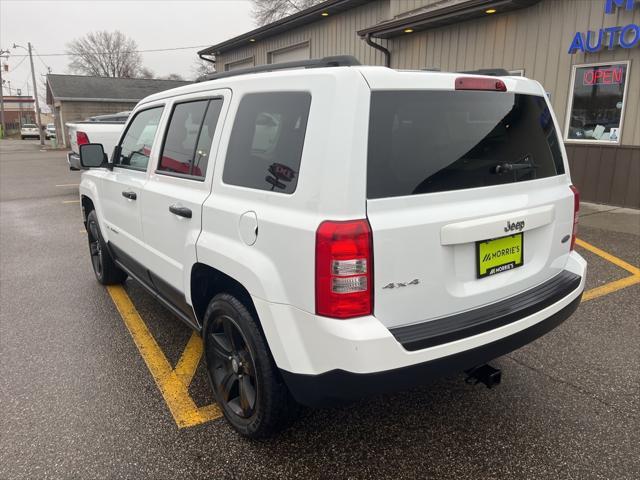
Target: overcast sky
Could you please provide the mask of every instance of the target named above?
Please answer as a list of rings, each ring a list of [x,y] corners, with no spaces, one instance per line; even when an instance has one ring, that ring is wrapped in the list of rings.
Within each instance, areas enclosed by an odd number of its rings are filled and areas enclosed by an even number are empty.
[[[56,0],[0,0],[0,50],[11,50],[8,73],[3,70],[3,79],[11,81],[12,94],[18,87],[26,94],[27,83],[30,79],[29,60],[22,61],[25,50],[11,48],[14,43],[25,46],[31,42],[40,58],[34,58],[35,74],[46,74],[46,66],[51,67],[53,73],[68,73],[69,56],[46,56],[65,52],[66,43],[89,32],[97,30],[119,30],[136,41],[140,50],[198,46],[209,46],[255,28],[251,13],[251,2],[246,0]],[[192,77],[197,48],[186,50],[146,53],[142,54],[144,66],[150,68],[157,76],[178,73],[186,77]]]

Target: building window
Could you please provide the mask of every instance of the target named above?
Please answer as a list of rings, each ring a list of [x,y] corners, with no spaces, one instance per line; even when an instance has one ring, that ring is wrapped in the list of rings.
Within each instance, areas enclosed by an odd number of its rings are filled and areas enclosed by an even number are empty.
[[[273,64],[297,61],[307,60],[311,58],[310,51],[310,44],[309,41],[268,52],[268,63]]]
[[[255,66],[255,61],[254,56],[231,62],[224,65],[224,71],[230,71],[239,69],[248,68]]]
[[[586,65],[577,65],[573,67],[573,71],[566,129],[566,141],[583,141],[605,143],[620,143],[629,66],[629,62],[616,62]]]

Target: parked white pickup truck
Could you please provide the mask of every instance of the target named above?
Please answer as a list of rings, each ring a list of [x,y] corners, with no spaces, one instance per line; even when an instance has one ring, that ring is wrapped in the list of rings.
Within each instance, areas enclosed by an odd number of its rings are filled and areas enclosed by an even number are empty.
[[[67,130],[69,134],[71,151],[67,155],[68,162],[70,170],[81,170],[79,159],[79,145],[91,143],[99,143],[104,146],[105,152],[110,153],[118,142],[119,138],[130,112],[126,111],[115,114],[96,116],[81,122],[67,123]]]

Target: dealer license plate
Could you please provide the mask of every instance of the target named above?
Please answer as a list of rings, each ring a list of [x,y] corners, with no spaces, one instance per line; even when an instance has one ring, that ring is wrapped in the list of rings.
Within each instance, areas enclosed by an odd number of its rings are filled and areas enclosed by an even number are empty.
[[[477,262],[477,277],[482,278],[510,270],[519,267],[523,265],[523,233],[519,233],[513,235],[489,240],[476,242]]]

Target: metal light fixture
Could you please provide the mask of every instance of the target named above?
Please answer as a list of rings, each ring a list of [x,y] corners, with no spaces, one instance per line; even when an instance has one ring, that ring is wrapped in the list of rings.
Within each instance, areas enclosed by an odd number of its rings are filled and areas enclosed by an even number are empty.
[[[488,9],[484,12],[487,14],[492,14],[497,12],[497,10],[495,9]]]
[[[415,31],[411,28],[407,28],[403,30],[405,34],[406,33],[412,33]]]

